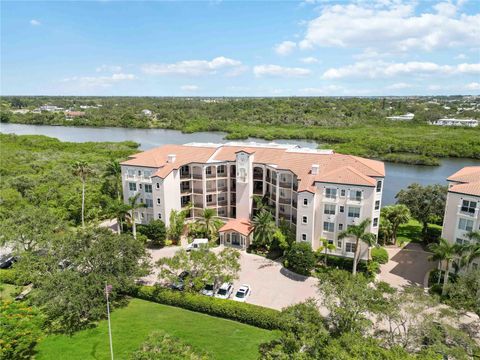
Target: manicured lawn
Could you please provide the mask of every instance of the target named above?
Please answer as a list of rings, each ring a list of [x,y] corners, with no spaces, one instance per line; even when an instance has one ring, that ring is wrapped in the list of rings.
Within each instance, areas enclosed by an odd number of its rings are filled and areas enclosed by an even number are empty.
[[[112,314],[112,334],[115,359],[128,359],[129,355],[145,340],[150,333],[156,330],[162,330],[199,349],[206,351],[215,359],[258,359],[258,345],[276,337],[278,333],[227,320],[218,318],[178,308],[167,306],[138,299],[132,299],[126,308],[115,310]],[[47,336],[37,347],[38,354],[36,359],[67,359],[71,360],[102,359],[110,359],[108,336],[108,325],[106,321],[101,321],[97,327],[79,332],[70,337],[65,335],[55,335]]]
[[[416,220],[412,219],[408,223],[400,225],[398,229],[397,236],[397,240],[399,244],[406,244],[410,242],[421,242],[421,231],[422,227],[420,223]]]

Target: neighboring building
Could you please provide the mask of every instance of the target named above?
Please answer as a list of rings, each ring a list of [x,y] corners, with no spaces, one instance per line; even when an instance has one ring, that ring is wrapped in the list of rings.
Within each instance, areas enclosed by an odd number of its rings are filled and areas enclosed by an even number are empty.
[[[85,116],[86,113],[81,111],[66,111],[65,114],[65,119],[69,121],[72,120],[77,117],[81,117]]]
[[[36,108],[37,112],[45,111],[50,112],[60,112],[64,110],[63,108],[55,106],[56,105],[41,105],[37,110]]]
[[[473,166],[464,168],[447,178],[449,185],[442,233],[442,237],[448,240],[452,243],[465,244],[469,244],[469,240],[467,234],[472,231],[480,231],[480,166]],[[476,267],[480,266],[480,261],[478,258],[472,266]]]
[[[388,120],[399,121],[409,121],[413,119],[414,118],[414,114],[412,113],[406,113],[408,114],[393,116],[387,117]]]
[[[446,119],[441,119],[433,121],[430,122],[431,125],[446,126],[458,126],[477,127],[478,125],[478,120],[470,119],[453,119],[444,118]]]
[[[271,207],[277,224],[282,218],[293,227],[298,241],[309,242],[315,250],[320,246],[319,237],[325,237],[338,247],[332,254],[352,257],[355,247],[353,239],[338,240],[338,234],[350,225],[359,223],[369,217],[372,221],[368,231],[378,234],[381,201],[385,172],[383,162],[348,155],[336,154],[329,150],[318,150],[302,148],[293,145],[243,143],[211,144],[192,143],[184,145],[167,145],[134,155],[121,164],[125,200],[139,192],[147,208],[138,210],[135,215],[136,222],[146,223],[153,219],[162,219],[168,227],[170,210],[186,209],[189,204],[193,206],[189,214],[189,220],[200,216],[203,208],[214,208],[219,216],[227,221],[223,233],[235,231],[235,226],[250,221],[256,210],[253,195],[261,196]],[[246,242],[237,244],[243,248],[248,247],[251,233],[236,231]],[[362,246],[362,258],[367,256],[367,245]],[[231,224],[230,219],[238,219]]]
[[[150,117],[153,115],[152,111],[147,109],[143,109],[145,110],[142,110],[142,114],[145,116]]]

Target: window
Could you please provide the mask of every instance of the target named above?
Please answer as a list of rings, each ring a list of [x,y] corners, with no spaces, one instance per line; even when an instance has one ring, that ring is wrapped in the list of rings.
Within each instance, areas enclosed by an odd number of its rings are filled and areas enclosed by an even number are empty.
[[[159,189],[160,189],[160,183],[156,183],[156,188]]]
[[[361,201],[362,197],[362,191],[354,190],[350,190],[350,192],[349,196],[350,200],[359,201]]]
[[[145,178],[149,178],[151,175],[151,171],[144,171],[144,176]]]
[[[307,235],[303,233],[302,236],[302,241],[306,241],[307,239]]]
[[[135,171],[133,170],[128,170],[128,176],[130,177],[134,177],[135,175]]]
[[[382,188],[382,181],[380,180],[381,181],[377,181],[376,190],[376,192],[381,192]]]
[[[223,165],[221,165],[217,167],[217,174],[223,174],[221,175],[225,174],[226,170],[225,166]]]
[[[461,219],[459,221],[458,229],[468,231],[472,231],[473,229],[473,220]]]
[[[152,185],[146,184],[145,187],[145,192],[148,193],[152,193]]]
[[[146,204],[147,208],[149,208],[153,207],[153,200],[151,199],[146,199]]]
[[[161,199],[159,198],[157,198],[157,204],[161,205],[159,204],[161,204]]]
[[[138,176],[141,176],[141,171],[139,169],[138,174]]]
[[[375,210],[378,210],[380,207],[380,201],[378,200],[376,201],[375,202]]]
[[[467,240],[459,238],[456,238],[456,243],[460,245],[468,245],[471,243]]]
[[[303,224],[307,224],[308,220],[307,216],[303,216],[302,218],[302,222]]]
[[[348,207],[348,217],[357,218],[361,217],[360,216],[360,207]]]
[[[379,226],[378,225],[378,218],[374,218],[373,221],[373,227]]]
[[[337,248],[340,249],[342,248],[342,240],[337,240]]]
[[[469,214],[474,214],[476,209],[477,203],[473,201],[464,200],[462,201],[461,212],[471,213]]]
[[[211,194],[206,196],[206,201],[209,203],[213,201],[213,197]]]
[[[338,230],[341,231],[343,230],[343,224],[341,223],[339,224],[338,225]]]
[[[158,219],[162,219],[161,213],[158,213]]]
[[[348,241],[345,245],[345,251],[348,252],[354,253],[356,249],[356,244],[352,243],[348,243]]]
[[[335,242],[332,240],[328,239],[328,244],[332,244]]]
[[[323,230],[329,232],[333,232],[334,230],[335,224],[331,222],[324,222],[323,225]]]
[[[340,206],[339,208],[339,212],[342,213],[344,213],[344,206]]]
[[[337,195],[337,189],[331,188],[326,188],[325,191],[325,197],[327,198],[336,199]]]
[[[139,184],[139,188],[140,190],[143,189],[143,185],[141,184]]]
[[[324,209],[324,214],[331,215],[335,215],[336,210],[336,206],[331,204],[325,204]]]
[[[130,181],[129,186],[129,190],[132,191],[136,191],[136,183],[131,183]]]
[[[303,199],[303,204],[304,206],[308,206],[308,199],[306,198]]]
[[[207,175],[211,175],[212,174],[212,170],[211,167],[207,167],[206,169],[206,173]]]
[[[341,189],[340,195],[341,197],[345,197],[346,193],[346,190],[345,189]]]

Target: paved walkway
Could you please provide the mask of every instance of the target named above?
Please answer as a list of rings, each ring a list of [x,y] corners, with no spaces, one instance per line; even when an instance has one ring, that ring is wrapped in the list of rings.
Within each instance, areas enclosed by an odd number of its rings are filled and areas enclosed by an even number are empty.
[[[436,267],[436,263],[428,261],[428,257],[432,254],[431,253],[424,251],[420,244],[410,243],[403,248],[395,246],[385,247],[389,255],[389,263],[381,265],[378,280],[384,281],[395,287],[399,288],[404,286],[413,285],[425,287],[427,286],[426,279],[428,272]]]

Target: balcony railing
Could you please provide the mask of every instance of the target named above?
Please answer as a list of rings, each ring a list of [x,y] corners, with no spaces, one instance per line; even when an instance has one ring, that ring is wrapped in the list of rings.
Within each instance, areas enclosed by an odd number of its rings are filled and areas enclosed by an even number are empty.
[[[192,192],[192,188],[190,187],[186,188],[181,188],[181,192],[182,194],[186,193],[190,193]]]
[[[217,187],[218,191],[227,191],[228,189],[227,185],[221,185],[223,186],[219,186]]]
[[[263,180],[263,174],[255,174],[254,172],[253,179],[256,180]]]
[[[207,178],[215,178],[216,177],[216,173],[214,173],[208,174],[207,172],[206,177]]]
[[[206,190],[207,193],[215,192],[217,191],[216,188],[217,187],[207,187]]]
[[[200,173],[201,174],[195,173],[192,174],[193,179],[202,179],[203,177],[204,176]]]
[[[279,198],[279,203],[284,204],[289,204],[291,203],[291,199],[287,198]]]
[[[182,179],[192,178],[191,177],[191,173],[189,172],[181,172],[180,177]]]
[[[203,188],[201,187],[194,187],[193,190],[194,193],[201,194],[203,193]]]
[[[292,186],[292,182],[284,182],[280,181],[279,184],[280,187],[287,188],[291,188]]]
[[[218,205],[220,206],[224,206],[228,205],[228,201],[226,199],[224,200],[218,200]]]

